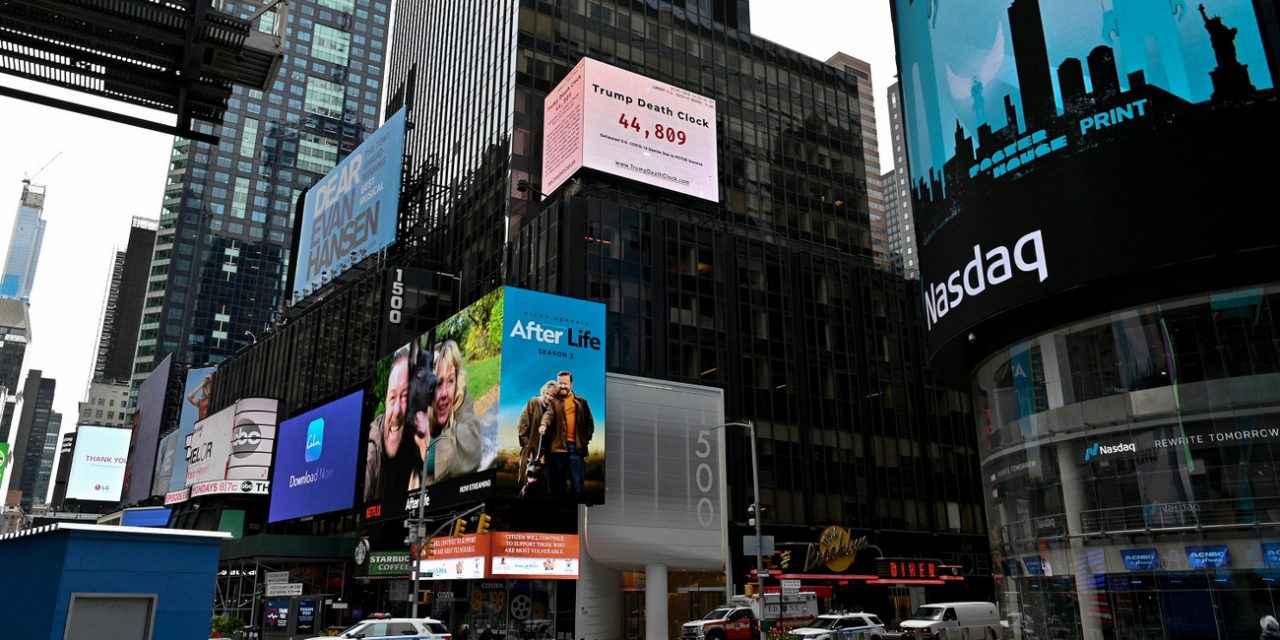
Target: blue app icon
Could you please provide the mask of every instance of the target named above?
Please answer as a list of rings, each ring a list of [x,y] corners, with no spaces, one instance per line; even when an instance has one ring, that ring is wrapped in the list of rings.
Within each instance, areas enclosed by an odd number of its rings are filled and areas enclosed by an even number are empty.
[[[322,454],[324,434],[324,418],[320,417],[311,421],[307,430],[307,437],[305,447],[305,462],[313,462],[319,460]]]

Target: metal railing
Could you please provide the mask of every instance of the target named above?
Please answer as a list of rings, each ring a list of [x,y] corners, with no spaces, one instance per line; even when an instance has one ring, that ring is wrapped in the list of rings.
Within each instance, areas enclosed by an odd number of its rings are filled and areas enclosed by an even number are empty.
[[[1081,511],[1081,533],[1091,533],[1125,531],[1206,527],[1267,525],[1280,523],[1280,497],[1231,499],[1153,504]]]

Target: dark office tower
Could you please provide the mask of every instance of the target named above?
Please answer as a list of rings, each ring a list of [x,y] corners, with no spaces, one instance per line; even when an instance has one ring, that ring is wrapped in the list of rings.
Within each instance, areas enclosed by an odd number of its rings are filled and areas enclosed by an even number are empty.
[[[607,304],[609,372],[723,388],[725,415],[758,421],[761,502],[769,507],[765,531],[781,540],[817,540],[832,523],[875,539],[886,557],[944,558],[971,571],[964,588],[948,594],[954,599],[988,599],[990,567],[977,474],[976,444],[964,394],[940,387],[918,363],[923,318],[916,285],[876,268],[861,117],[858,78],[749,34],[723,2],[445,3],[403,0],[397,4],[395,42],[388,79],[392,109],[399,94],[410,108],[405,196],[399,239],[423,238],[424,250],[404,255],[411,264],[437,259],[462,272],[463,306],[500,283]],[[710,196],[704,198],[672,185],[652,186],[614,166],[572,171],[560,185],[543,165],[544,99],[585,57],[644,77],[613,80],[637,92],[662,83],[715,100],[713,156],[719,158]],[[725,429],[731,541],[742,541],[752,481],[748,439],[742,431]],[[619,117],[655,113],[620,101],[605,130],[587,134],[627,136]],[[892,611],[885,591],[851,589],[847,599]],[[733,574],[746,577],[741,548],[735,543]],[[600,637],[640,636],[638,627],[612,630]],[[243,362],[238,370],[247,376],[266,369]],[[386,534],[401,544],[403,527]],[[596,91],[588,74],[583,91]]]
[[[62,414],[57,412],[51,412],[47,428],[33,491],[34,504],[46,504],[46,498],[49,494],[49,489],[53,476],[54,465],[58,457],[59,432],[62,422]]]
[[[126,249],[115,253],[112,273],[105,298],[92,381],[100,383],[107,381],[128,382],[131,378],[138,334],[156,235],[156,221],[134,216]]]
[[[31,327],[28,303],[20,299],[0,297],[0,387],[6,388],[11,396],[17,392],[26,351],[31,339]]]
[[[1119,75],[1117,69],[1113,50],[1109,47],[1099,46],[1092,50],[1086,59],[1092,84],[1094,101],[1099,104],[1105,104],[1120,93]]]
[[[1092,104],[1089,98],[1084,79],[1083,66],[1079,58],[1065,58],[1058,68],[1058,82],[1062,98],[1064,113],[1068,115],[1081,115],[1090,110]]]
[[[1008,10],[1009,21],[1025,127],[1026,131],[1033,131],[1043,126],[1056,116],[1056,108],[1044,29],[1038,0],[1014,0]]]
[[[15,412],[16,429],[14,433],[10,467],[7,474],[11,477],[9,491],[21,491],[21,506],[28,510],[35,502],[44,503],[44,495],[37,496],[37,487],[46,450],[46,440],[56,415],[52,410],[56,380],[43,378],[41,370],[28,370],[22,394]],[[53,425],[55,435],[57,425]],[[60,415],[57,419],[60,425]]]
[[[0,442],[8,442],[17,403],[17,399],[15,395],[9,395],[2,389],[0,389],[0,399],[3,399],[3,404],[0,408],[0,436]]]
[[[49,503],[52,509],[62,510],[65,501],[67,486],[76,438],[75,431],[63,435],[58,455],[57,470],[54,483],[54,491]]]
[[[200,124],[202,131],[222,138],[218,145],[175,139],[133,369],[133,380],[139,383],[167,353],[184,362],[216,362],[254,340],[288,297],[283,291],[289,269],[294,207],[299,192],[319,180],[378,126],[390,3],[379,0],[301,0],[287,4],[290,31],[280,72],[270,90],[258,91],[236,84],[222,126]],[[255,27],[268,32],[279,18],[280,6],[266,13]],[[235,3],[241,17],[250,16],[262,2]]]

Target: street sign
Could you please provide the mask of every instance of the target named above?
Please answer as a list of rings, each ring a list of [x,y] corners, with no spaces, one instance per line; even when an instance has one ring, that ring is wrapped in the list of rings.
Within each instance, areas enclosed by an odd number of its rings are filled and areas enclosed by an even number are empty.
[[[267,585],[288,583],[289,579],[289,571],[280,571],[278,572],[267,572],[265,575],[265,581]]]
[[[757,555],[757,539],[755,535],[743,535],[743,551],[744,555],[751,556]],[[770,535],[761,536],[763,550],[759,555],[768,556],[773,556],[775,548],[774,536]]]
[[[797,579],[782,579],[780,582],[781,591],[782,595],[798,595],[801,584],[801,581]]]
[[[268,597],[281,596],[297,596],[303,594],[303,585],[300,583],[279,583],[275,584],[268,584],[266,587],[266,594]]]

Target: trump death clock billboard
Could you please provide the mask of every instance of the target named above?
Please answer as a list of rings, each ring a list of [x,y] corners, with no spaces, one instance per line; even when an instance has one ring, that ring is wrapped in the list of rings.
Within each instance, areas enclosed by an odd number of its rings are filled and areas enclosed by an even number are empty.
[[[584,167],[711,201],[719,202],[717,159],[716,100],[589,58],[583,58],[549,94],[544,103],[543,169],[544,191],[552,192]]]

